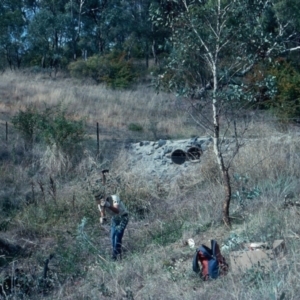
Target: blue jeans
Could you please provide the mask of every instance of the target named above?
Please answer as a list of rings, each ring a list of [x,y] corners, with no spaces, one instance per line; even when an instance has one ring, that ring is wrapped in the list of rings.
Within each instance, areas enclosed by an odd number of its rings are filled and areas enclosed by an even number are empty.
[[[117,255],[121,255],[122,249],[122,240],[124,232],[128,222],[128,215],[124,215],[126,216],[116,216],[112,218],[111,229],[111,238],[113,250],[113,254],[112,257],[113,259],[117,259]]]

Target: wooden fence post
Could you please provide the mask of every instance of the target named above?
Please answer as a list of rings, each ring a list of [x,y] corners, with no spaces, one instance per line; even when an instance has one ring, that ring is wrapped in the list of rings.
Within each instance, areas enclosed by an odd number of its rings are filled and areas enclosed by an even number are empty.
[[[6,121],[6,143],[8,140],[8,124]]]
[[[97,155],[99,155],[99,124],[97,121]]]

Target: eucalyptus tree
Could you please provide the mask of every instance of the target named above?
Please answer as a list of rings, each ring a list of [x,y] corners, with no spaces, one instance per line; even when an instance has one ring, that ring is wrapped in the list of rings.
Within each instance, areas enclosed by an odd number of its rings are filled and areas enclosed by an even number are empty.
[[[117,0],[112,1],[102,0],[90,0],[90,9],[86,11],[83,27],[82,40],[84,44],[89,46],[92,53],[97,49],[99,54],[103,54],[113,49],[117,49],[123,51],[127,54],[127,58],[134,58],[146,57],[146,66],[150,55],[154,37],[153,26],[149,18],[149,7],[152,1],[150,0],[129,0],[125,1]]]
[[[158,54],[162,52],[167,52],[165,46],[165,41],[169,34],[168,29],[157,26],[151,21],[150,15],[151,11],[151,7],[156,4],[157,5],[161,1],[153,0],[128,0],[130,13],[132,17],[132,29],[128,45],[129,44],[136,47],[139,51],[138,56],[146,58],[145,59],[147,69],[149,65],[149,59],[151,56],[154,60],[154,64],[158,64]]]
[[[79,44],[83,51],[87,51],[87,55],[96,54],[104,54],[109,48],[110,41],[109,40],[110,23],[108,21],[110,16],[112,1],[106,0],[90,0],[87,4],[88,9],[84,10],[81,38]]]
[[[146,65],[151,54],[155,57],[164,41],[164,32],[153,25],[149,19],[149,7],[151,3],[159,0],[37,0],[2,0],[0,4],[0,48],[11,67],[19,66],[23,57],[27,52],[26,61],[30,66],[42,63],[44,67],[49,65],[54,58],[59,58],[66,64],[85,53],[89,56],[96,54],[102,55],[114,49],[125,51],[129,57],[146,58]]]
[[[243,76],[260,60],[270,60],[287,50],[287,41],[293,36],[287,30],[293,30],[290,25],[290,20],[284,20],[278,11],[276,5],[281,1],[241,0],[166,0],[151,8],[152,20],[156,26],[164,26],[170,29],[172,33],[170,40],[172,47],[172,52],[165,72],[159,76],[159,84],[183,97],[190,100],[189,112],[191,117],[197,124],[212,135],[215,156],[219,167],[224,189],[224,198],[222,202],[222,208],[223,220],[226,225],[231,226],[229,211],[232,196],[230,175],[229,171],[233,160],[243,143],[242,137],[247,129],[247,122],[242,122],[241,112],[246,103],[253,101],[254,97],[251,89],[243,80]],[[234,146],[229,156],[223,144],[229,133],[234,137]],[[264,78],[269,93],[271,98],[276,92],[274,85],[274,78]]]
[[[128,10],[131,20],[131,31],[128,39],[126,43],[128,55],[131,56],[132,48],[136,48],[136,56],[144,57],[146,62],[146,66],[149,67],[149,57],[151,52],[152,36],[152,24],[149,18],[149,7],[152,0],[128,0]]]
[[[46,67],[51,60],[56,56],[60,55],[65,42],[67,37],[65,28],[66,26],[66,19],[64,15],[60,13],[54,14],[50,11],[46,9],[41,9],[32,19],[28,28],[28,39],[32,55],[31,55],[34,61],[37,59],[41,59],[41,63],[42,67]]]
[[[21,0],[3,0],[0,4],[0,55],[4,55],[11,69],[14,68],[19,68],[22,60],[26,52],[26,46],[24,34],[27,26],[27,22],[26,17],[24,13],[23,4]]]

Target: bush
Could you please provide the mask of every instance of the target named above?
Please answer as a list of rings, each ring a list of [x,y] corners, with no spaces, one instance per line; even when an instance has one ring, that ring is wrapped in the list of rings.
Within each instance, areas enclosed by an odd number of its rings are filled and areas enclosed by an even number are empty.
[[[258,105],[260,109],[269,109],[282,121],[290,122],[292,120],[300,120],[300,73],[288,62],[283,58],[279,58],[274,64],[258,65],[255,66],[253,71],[246,76],[246,84],[253,90],[252,95],[252,101],[254,100]]]
[[[85,133],[83,120],[77,121],[71,121],[66,118],[66,112],[60,110],[53,115],[50,109],[50,113],[44,114],[41,119],[40,127],[41,131],[40,134],[43,140],[50,146],[55,144],[59,149],[66,153],[70,153],[79,143],[83,141],[85,137]]]
[[[68,65],[68,68],[72,77],[79,78],[85,77],[89,77],[88,72],[87,64],[85,61],[81,60],[75,62],[73,62]]]
[[[270,107],[274,110],[275,114],[283,121],[296,120],[300,120],[300,73],[289,63],[284,60],[282,60],[277,63],[276,67],[270,70],[271,75],[276,76],[277,91],[277,95],[275,96],[275,100],[270,103]]]
[[[138,132],[142,132],[143,131],[143,127],[139,124],[134,123],[130,123],[128,126],[128,129],[132,131]]]
[[[38,125],[40,117],[39,113],[38,113],[36,108],[32,106],[28,106],[25,111],[20,111],[17,115],[12,118],[12,123],[16,129],[20,132],[25,141],[26,148],[31,147],[33,142],[34,142],[34,137],[37,133],[38,129]]]
[[[27,143],[31,145],[34,141],[39,140],[43,141],[46,145],[51,146],[56,145],[59,149],[68,154],[70,154],[79,143],[84,140],[85,136],[84,124],[82,120],[78,121],[71,121],[66,118],[66,112],[59,107],[51,108],[46,108],[43,113],[38,112],[36,108],[28,106],[25,111],[21,111],[11,119],[14,126],[21,134]]]
[[[98,83],[104,83],[108,86],[112,88],[128,88],[135,78],[135,73],[132,62],[125,60],[125,54],[115,51],[111,53],[103,56],[93,56],[89,58],[85,61],[79,60],[81,61],[74,62],[69,65],[71,76],[79,78],[89,77],[93,79]]]

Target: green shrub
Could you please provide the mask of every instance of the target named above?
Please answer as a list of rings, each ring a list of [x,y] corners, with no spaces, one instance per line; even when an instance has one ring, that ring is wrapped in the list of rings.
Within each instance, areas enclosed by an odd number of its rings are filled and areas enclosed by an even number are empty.
[[[270,70],[271,75],[276,76],[277,94],[274,100],[270,103],[270,107],[274,110],[275,114],[283,121],[287,121],[295,119],[300,119],[300,73],[289,63],[284,60],[282,60],[277,63],[276,67]]]
[[[68,68],[72,77],[79,78],[80,78],[88,76],[88,72],[87,63],[84,61],[82,60],[77,61],[73,62],[68,65]]]
[[[28,106],[25,111],[20,111],[17,115],[12,118],[12,123],[16,129],[17,129],[24,139],[25,141],[26,149],[29,145],[31,147],[34,140],[35,135],[37,135],[38,129],[38,125],[41,117],[38,112],[36,108],[32,106]]]
[[[135,78],[135,73],[132,62],[125,60],[125,54],[115,51],[109,54],[101,56],[93,56],[84,61],[81,60],[76,62],[71,63],[68,68],[69,68],[72,77],[83,78],[88,77],[93,79],[99,83],[104,83],[108,86],[112,88],[126,88],[130,86],[133,82]]]
[[[142,132],[143,131],[143,127],[139,124],[134,123],[130,123],[128,126],[128,129],[132,131],[138,132]]]
[[[25,111],[21,111],[11,119],[14,126],[21,134],[27,143],[31,145],[36,140],[44,141],[46,145],[51,146],[55,144],[59,149],[68,154],[70,154],[79,143],[84,140],[85,136],[84,120],[76,121],[72,121],[66,118],[66,112],[59,107],[50,108],[46,108],[44,112],[38,112],[36,108],[28,106]]]
[[[255,66],[252,72],[246,76],[245,81],[248,86],[248,88],[252,90],[252,97],[260,109],[269,109],[282,121],[289,122],[292,120],[299,120],[300,116],[300,73],[288,62],[283,58],[278,58],[275,64],[260,64]]]
[[[46,115],[44,113],[41,124],[41,130],[40,134],[43,140],[50,146],[55,144],[59,149],[66,153],[70,153],[78,144],[84,140],[85,136],[84,124],[82,120],[78,121],[72,121],[67,119],[65,111],[58,111],[54,116]]]

